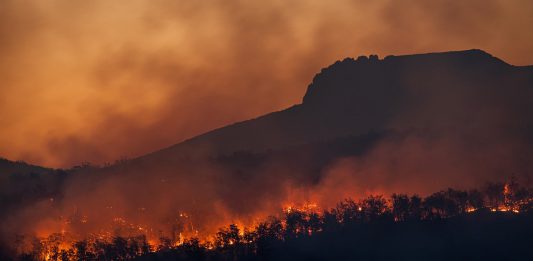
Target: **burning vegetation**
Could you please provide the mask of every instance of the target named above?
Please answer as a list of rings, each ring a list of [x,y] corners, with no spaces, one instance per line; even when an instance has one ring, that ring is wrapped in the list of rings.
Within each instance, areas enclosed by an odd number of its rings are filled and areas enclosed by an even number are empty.
[[[301,104],[251,120],[223,127],[147,155],[99,167],[86,164],[66,170],[55,170],[0,160],[0,187],[0,260],[15,256],[23,259],[38,260],[96,259],[113,260],[167,256],[160,259],[192,259],[231,260],[270,256],[277,260],[295,260],[272,254],[296,251],[298,244],[308,244],[304,252],[321,249],[307,258],[331,260],[378,259],[367,249],[373,249],[381,255],[399,252],[397,242],[410,242],[408,235],[427,249],[486,238],[508,240],[491,245],[485,240],[483,248],[505,251],[501,244],[518,244],[506,252],[518,255],[519,246],[532,240],[514,241],[508,238],[531,238],[531,222],[521,223],[515,220],[531,216],[531,175],[533,152],[531,105],[531,68],[514,66],[478,49],[455,52],[401,56],[347,58],[323,69],[312,80]],[[515,173],[527,183],[524,188],[513,181],[489,184],[482,189],[466,191],[450,189],[431,194],[443,187],[469,188],[490,180],[500,180],[503,173]],[[490,223],[496,218],[513,218],[514,231],[503,222]],[[471,237],[453,234],[477,226]],[[409,260],[435,260],[434,256],[409,256]],[[466,256],[449,256],[447,260],[471,258],[480,259],[478,254]],[[323,253],[349,253],[353,254],[324,257]],[[482,234],[494,227],[499,229],[492,234]],[[460,219],[466,219],[465,227],[458,224]],[[396,191],[406,193],[382,197]],[[467,220],[482,216],[476,223]],[[381,244],[393,248],[383,251]],[[123,137],[126,131],[115,131]],[[106,121],[106,129],[114,124]],[[85,151],[76,147],[75,153]]]
[[[237,222],[219,229],[217,233],[210,234],[198,230],[195,223],[195,216],[184,212],[177,212],[175,217],[165,221],[169,231],[162,231],[145,224],[137,223],[121,216],[114,217],[106,227],[100,227],[99,231],[83,234],[84,227],[91,226],[91,218],[78,211],[68,218],[60,217],[62,225],[59,231],[38,231],[31,235],[17,235],[13,242],[14,248],[12,255],[22,260],[125,260],[138,258],[153,259],[159,255],[171,255],[173,259],[179,258],[193,260],[232,260],[251,259],[267,256],[272,249],[295,242],[322,238],[329,233],[343,233],[356,227],[360,229],[370,229],[376,225],[388,227],[392,224],[422,224],[475,215],[495,215],[518,216],[529,215],[533,206],[533,192],[531,188],[524,187],[512,180],[506,183],[489,183],[482,189],[465,191],[452,188],[434,193],[424,198],[417,195],[393,194],[389,199],[380,195],[367,197],[359,200],[345,199],[332,208],[322,210],[321,206],[313,202],[285,204],[277,215],[266,217],[258,217],[255,222],[241,223]],[[150,210],[146,207],[140,207],[138,211],[144,213]]]

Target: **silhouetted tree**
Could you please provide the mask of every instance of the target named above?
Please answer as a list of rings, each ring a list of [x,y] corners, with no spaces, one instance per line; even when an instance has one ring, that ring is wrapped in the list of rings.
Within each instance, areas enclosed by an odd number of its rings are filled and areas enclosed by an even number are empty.
[[[332,211],[325,210],[323,213],[323,218],[322,216],[323,222],[323,230],[328,231],[332,231],[338,229],[340,224],[339,225],[339,221],[337,218],[338,214],[337,214],[335,209],[330,210]]]
[[[409,198],[407,195],[403,194],[393,194],[391,198],[392,202],[392,213],[395,220],[396,221],[405,221],[409,216]]]
[[[87,240],[81,240],[83,241],[78,241],[74,243],[74,248],[76,251],[75,258],[78,260],[87,260],[93,257],[89,255],[88,246]]]
[[[422,219],[422,199],[421,197],[417,195],[412,195],[409,202],[409,219],[412,220],[418,220]]]
[[[479,209],[484,207],[484,198],[483,194],[479,191],[474,189],[475,190],[470,190],[467,195],[467,204],[471,207],[475,209]]]
[[[257,253],[260,256],[264,257],[268,257],[272,247],[275,242],[282,240],[286,237],[285,232],[283,228],[282,222],[278,217],[269,216],[268,221],[260,223],[256,228],[257,239],[256,243]]]
[[[454,216],[458,214],[466,212],[466,210],[468,206],[468,193],[464,191],[457,190],[450,188],[445,192],[446,200],[447,216]]]
[[[504,202],[504,197],[503,193],[505,184],[501,183],[487,183],[484,190],[486,196],[487,196],[489,207],[493,207],[493,208],[503,204]]]
[[[319,214],[317,213],[310,213],[308,219],[308,232],[311,234],[313,234],[322,230],[323,223],[321,218]]]
[[[345,225],[348,225],[362,220],[362,214],[360,206],[351,199],[345,199],[345,200],[337,204],[335,211],[334,211],[337,216],[337,220],[341,223]]]
[[[436,218],[442,218],[446,216],[446,202],[445,204],[446,199],[444,193],[440,192],[437,192],[425,198],[423,202],[424,207],[426,210],[427,214],[427,218],[431,219]]]
[[[304,233],[306,220],[306,214],[303,212],[295,209],[287,213],[286,214],[285,218],[286,222],[286,227],[285,229],[287,238],[291,238],[299,236],[297,235],[303,233]]]
[[[238,227],[234,224],[230,224],[227,228],[224,228],[220,229],[216,236],[215,243],[218,248],[228,248],[236,245],[240,243],[241,239],[239,235],[239,231]]]
[[[105,255],[111,259],[109,260],[125,260],[127,256],[127,251],[128,247],[127,240],[122,237],[118,236],[114,237],[111,244],[107,246],[107,255]]]
[[[371,221],[375,220],[381,215],[386,213],[388,209],[387,207],[387,203],[386,199],[384,199],[382,195],[374,196],[371,195],[362,201],[361,204],[362,210],[365,216],[365,220],[367,221]]]
[[[200,242],[198,238],[192,238],[186,241],[185,241],[181,247],[184,251],[187,256],[193,260],[201,260],[204,258],[205,254],[205,248],[200,245]]]

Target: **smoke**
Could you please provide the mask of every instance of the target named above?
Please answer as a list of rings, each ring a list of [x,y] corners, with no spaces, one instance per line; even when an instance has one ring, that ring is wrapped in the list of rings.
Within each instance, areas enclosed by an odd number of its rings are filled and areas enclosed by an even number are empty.
[[[3,1],[0,6],[0,76],[4,81],[0,88],[0,155],[50,166],[67,166],[86,161],[100,163],[144,154],[217,127],[299,103],[307,85],[320,68],[342,57],[373,53],[382,55],[456,49],[481,48],[512,63],[525,64],[532,60],[532,37],[525,25],[531,24],[533,4],[528,1],[474,1],[451,3],[447,1],[340,1],[336,2],[292,1],[256,2],[242,1],[178,2],[177,1],[129,1],[127,6],[118,2],[94,1],[85,4],[69,1],[25,2]],[[252,225],[292,203],[315,202],[326,209],[345,197],[360,198],[370,194],[411,193],[427,194],[450,186],[466,189],[511,175],[530,180],[531,141],[518,120],[529,116],[530,89],[522,89],[506,93],[485,88],[463,89],[459,79],[444,79],[439,86],[414,85],[391,119],[385,119],[384,129],[400,130],[400,134],[378,140],[362,155],[336,157],[317,163],[316,155],[301,148],[306,153],[257,154],[218,159],[165,159],[155,163],[129,162],[98,170],[79,170],[70,175],[57,197],[44,199],[13,211],[2,223],[2,235],[28,234],[42,236],[66,230],[80,238],[104,231],[127,236],[142,233],[154,239],[162,235],[172,237],[172,231],[182,231],[190,236],[208,236],[227,223]],[[419,74],[404,73],[402,83],[409,86]],[[523,94],[522,99],[516,99],[516,93]],[[388,105],[376,103],[379,109]],[[438,75],[424,75],[429,79]]]
[[[151,242],[159,242],[159,237],[166,237],[176,241],[178,235],[189,237],[198,237],[203,240],[212,236],[223,226],[234,223],[244,226],[251,227],[269,216],[280,212],[284,204],[291,203],[289,193],[293,192],[290,186],[291,179],[288,171],[274,166],[266,166],[255,173],[239,173],[232,168],[219,163],[204,161],[183,162],[171,166],[161,165],[146,171],[142,166],[135,166],[133,170],[128,166],[103,170],[93,170],[83,173],[73,173],[61,189],[61,193],[54,198],[45,199],[19,207],[3,218],[1,229],[2,240],[10,247],[19,247],[16,237],[22,235],[27,236],[24,240],[31,240],[32,236],[47,237],[55,233],[63,234],[69,240],[87,239],[96,236],[133,236],[145,234]]]
[[[0,75],[2,79],[0,101],[0,156],[58,167],[71,166],[85,161],[102,163],[125,157],[134,157],[175,143],[214,128],[283,108],[299,102],[310,79],[322,67],[342,57],[373,53],[382,55],[476,48],[481,48],[515,64],[531,63],[532,36],[528,32],[533,5],[528,1],[472,1],[464,2],[436,1],[353,1],[343,0],[334,2],[306,1],[271,1],[267,2],[229,1],[188,2],[184,1],[129,1],[127,5],[121,2],[95,1],[88,3],[57,0],[53,1],[2,1],[0,11]]]
[[[390,139],[382,142],[365,157],[349,157],[336,160],[324,174],[322,181],[310,189],[311,201],[317,202],[323,206],[333,206],[337,202],[345,198],[362,198],[372,195],[383,195],[387,197],[394,193],[418,194],[424,196],[448,188],[468,190],[481,187],[488,182],[504,182],[514,178],[518,179],[521,183],[527,186],[531,186],[531,164],[524,158],[517,158],[517,154],[526,157],[531,157],[531,151],[524,151],[514,145],[499,142],[480,146],[470,139],[470,144],[461,142],[460,137],[445,137],[439,138],[416,135],[411,135],[398,139]]]

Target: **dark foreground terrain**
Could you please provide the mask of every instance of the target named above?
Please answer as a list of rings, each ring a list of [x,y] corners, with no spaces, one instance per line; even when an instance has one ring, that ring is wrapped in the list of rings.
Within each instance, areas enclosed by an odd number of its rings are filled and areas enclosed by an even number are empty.
[[[137,260],[533,260],[532,238],[533,234],[533,219],[531,213],[515,214],[498,212],[494,213],[487,210],[480,211],[448,219],[441,219],[422,221],[391,222],[390,220],[383,220],[364,225],[355,223],[330,228],[312,235],[304,235],[289,237],[285,240],[280,240],[275,238],[267,239],[256,245],[240,243],[214,250],[208,250],[192,245],[176,249],[152,253],[142,256]]]
[[[463,190],[449,189],[436,192],[426,197],[416,195],[394,194],[389,198],[381,196],[369,196],[360,200],[345,199],[332,208],[321,211],[317,205],[310,203],[300,206],[289,206],[275,216],[271,216],[256,225],[245,228],[232,224],[222,228],[211,238],[182,237],[181,232],[169,237],[161,235],[158,241],[148,240],[145,234],[133,234],[108,238],[86,238],[70,243],[61,233],[45,238],[25,238],[33,246],[31,250],[17,255],[8,248],[0,248],[0,260],[215,260],[507,260],[533,260],[532,242],[533,232],[533,190],[512,180],[508,183],[488,183],[481,189]],[[20,243],[13,242],[17,249]]]

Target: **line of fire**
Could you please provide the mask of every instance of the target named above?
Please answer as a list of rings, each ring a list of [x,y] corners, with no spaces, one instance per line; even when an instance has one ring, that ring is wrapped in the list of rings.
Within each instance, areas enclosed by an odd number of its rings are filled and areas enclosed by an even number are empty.
[[[533,208],[533,191],[512,180],[505,183],[488,183],[480,189],[464,190],[448,189],[434,193],[424,198],[417,195],[393,194],[388,198],[381,195],[371,196],[357,200],[345,199],[332,208],[325,209],[313,202],[293,202],[281,204],[279,214],[266,217],[258,217],[255,222],[247,224],[237,222],[218,229],[217,233],[207,234],[197,230],[194,216],[180,211],[173,219],[168,220],[169,231],[156,230],[145,224],[132,223],[124,216],[116,216],[98,232],[84,238],[78,232],[91,223],[91,217],[84,215],[82,209],[68,217],[58,217],[62,223],[62,229],[58,231],[40,231],[35,235],[18,235],[15,242],[18,256],[21,260],[122,260],[139,258],[163,252],[185,253],[185,255],[212,255],[216,257],[224,256],[226,260],[232,260],[237,256],[263,256],[272,244],[285,244],[292,241],[315,237],[355,225],[360,227],[389,224],[440,222],[473,216],[489,216],[513,218],[530,213]],[[150,207],[138,207],[139,214],[150,213]],[[113,206],[102,206],[108,210],[112,210]],[[54,198],[49,198],[50,204],[54,205]]]

